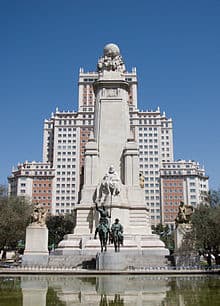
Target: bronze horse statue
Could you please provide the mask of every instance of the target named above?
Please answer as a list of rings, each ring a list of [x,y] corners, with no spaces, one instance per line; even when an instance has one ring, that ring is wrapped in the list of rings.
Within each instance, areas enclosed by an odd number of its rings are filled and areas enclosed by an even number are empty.
[[[99,238],[101,246],[101,252],[106,251],[107,251],[107,243],[109,234],[109,230],[108,226],[104,223],[99,223],[96,229],[94,239],[96,239],[97,233],[99,234]]]
[[[120,231],[117,229],[113,230],[111,230],[110,235],[110,241],[114,244],[115,252],[120,252],[120,245],[123,245],[123,236],[122,236]]]

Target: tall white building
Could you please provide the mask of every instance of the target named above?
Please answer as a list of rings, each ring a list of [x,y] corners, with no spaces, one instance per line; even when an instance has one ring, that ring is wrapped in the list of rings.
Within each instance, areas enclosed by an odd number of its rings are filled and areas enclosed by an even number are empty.
[[[185,203],[194,207],[202,203],[207,203],[207,196],[209,189],[208,182],[208,178],[205,173],[205,169],[200,166],[198,162],[192,161],[179,160],[174,162],[164,162],[160,170],[161,198],[161,215],[162,223],[168,225],[173,229],[175,222],[175,218],[178,212],[178,207],[181,200]]]
[[[88,141],[90,133],[93,130],[94,118],[95,97],[93,89],[93,83],[98,79],[98,72],[84,72],[83,68],[80,68],[78,86],[78,111],[60,111],[56,109],[55,113],[52,113],[50,118],[44,122],[43,157],[43,163],[49,163],[55,172],[55,176],[53,180],[52,203],[52,210],[53,214],[70,212],[80,200],[81,191],[81,187],[83,179],[84,153],[85,146]],[[141,111],[138,109],[137,96],[137,77],[136,68],[132,68],[131,72],[125,72],[125,79],[129,84],[128,102],[130,114],[130,126],[136,140],[139,144],[139,150],[140,172],[142,172],[145,178],[145,185],[144,183],[146,205],[149,209],[152,223],[155,224],[161,222],[161,208],[160,183],[160,169],[163,163],[174,162],[173,151],[173,134],[172,119],[166,117],[165,112],[161,113],[159,107],[155,110],[149,110]]]

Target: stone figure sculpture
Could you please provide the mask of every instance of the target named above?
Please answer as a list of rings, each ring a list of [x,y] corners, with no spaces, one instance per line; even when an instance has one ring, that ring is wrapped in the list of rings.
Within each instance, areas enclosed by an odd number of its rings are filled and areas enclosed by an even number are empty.
[[[45,225],[46,221],[46,219],[48,211],[46,208],[39,204],[36,204],[33,209],[33,211],[31,215],[31,223],[34,224]]]
[[[110,166],[108,171],[103,178],[99,189],[98,198],[98,202],[100,202],[103,204],[105,203],[109,195],[114,196],[115,196],[119,195],[120,191],[120,179],[118,175],[113,166]]]
[[[104,55],[100,58],[98,62],[97,67],[98,72],[101,72],[105,70],[108,71],[115,71],[124,72],[126,71],[124,63],[122,58],[120,54],[120,50],[117,45],[113,44],[109,44],[104,47]]]
[[[144,188],[145,179],[143,174],[141,171],[139,174],[139,183],[141,188]]]
[[[175,220],[176,224],[177,227],[179,225],[177,224],[182,224],[186,223],[186,224],[190,223],[191,219],[191,214],[192,216],[193,210],[194,210],[192,205],[185,205],[183,201],[181,201],[179,207],[177,216]]]

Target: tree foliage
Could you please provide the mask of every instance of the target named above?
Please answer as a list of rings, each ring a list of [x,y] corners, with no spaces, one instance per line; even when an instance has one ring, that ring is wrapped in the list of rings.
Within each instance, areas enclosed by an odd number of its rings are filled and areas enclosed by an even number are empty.
[[[216,189],[218,190],[210,190],[209,193],[209,202],[211,207],[215,207],[220,206],[220,188]]]
[[[208,253],[212,253],[215,257],[217,262],[215,263],[219,263],[219,257],[218,255],[220,252],[220,206],[213,207],[204,205],[200,205],[195,211],[192,217],[192,231],[195,241],[195,248],[202,254]]]
[[[59,215],[51,216],[53,215],[48,216],[46,223],[47,226],[49,231],[49,246],[53,245],[55,247],[57,246],[59,242],[63,239],[66,234],[72,233],[73,229],[75,225],[75,219],[73,214],[67,214],[63,215]]]
[[[152,225],[152,230],[153,234],[155,234],[159,235],[161,240],[165,243],[166,248],[167,248],[171,251],[169,252],[173,252],[174,248],[174,237],[173,232],[171,232],[169,227],[168,225],[164,225],[160,223],[156,225],[157,226]]]
[[[26,228],[30,220],[31,210],[32,212],[32,206],[22,197],[8,197],[3,194],[0,197],[0,249],[9,248],[15,248],[19,240],[25,240],[25,234]]]

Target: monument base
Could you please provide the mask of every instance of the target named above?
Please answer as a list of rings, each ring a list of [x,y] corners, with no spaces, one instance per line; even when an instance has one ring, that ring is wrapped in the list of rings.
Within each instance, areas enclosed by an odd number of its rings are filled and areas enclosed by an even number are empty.
[[[46,226],[46,225],[35,224],[33,223],[27,227],[26,232],[26,241],[24,254],[22,258],[22,266],[47,266],[48,262],[49,255],[48,248],[48,230]]]
[[[93,236],[80,237],[73,234],[68,234],[58,247],[50,256],[48,265],[56,267],[89,268],[101,270],[126,270],[132,268],[152,267],[159,266],[167,266],[167,256],[169,255],[169,251],[164,246],[164,244],[157,235],[124,235],[124,242],[120,249],[120,252],[115,252],[113,244],[107,246],[107,251],[102,253],[100,251],[100,243],[99,239],[93,239]]]
[[[148,267],[162,267],[167,266],[167,260],[163,254],[162,250],[151,249],[141,250],[127,250],[121,249],[120,252],[115,252],[113,251],[98,253],[96,259],[96,269],[99,270],[119,271],[144,268]]]

